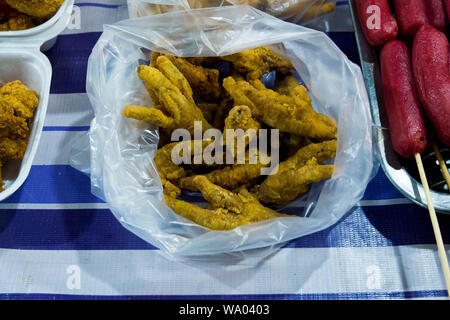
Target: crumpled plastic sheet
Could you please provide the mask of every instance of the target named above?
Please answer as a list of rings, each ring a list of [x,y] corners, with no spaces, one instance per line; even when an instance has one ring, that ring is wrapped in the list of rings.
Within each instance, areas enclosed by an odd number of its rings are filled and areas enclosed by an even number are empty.
[[[130,18],[140,17],[171,12],[192,9],[218,7],[233,5],[240,5],[245,4],[253,7],[270,14],[280,19],[295,23],[305,23],[325,14],[334,12],[336,0],[127,0]]]
[[[251,7],[245,5],[177,12],[122,21],[113,25],[105,25],[104,30],[89,59],[87,78],[87,92],[95,113],[88,136],[89,140],[76,143],[72,155],[72,166],[90,175],[93,193],[107,202],[113,214],[123,226],[149,243],[161,249],[162,253],[175,260],[214,260],[220,262],[229,261],[233,256],[241,261],[252,260],[273,253],[290,240],[316,232],[331,226],[344,216],[362,197],[375,169],[372,147],[372,123],[368,99],[360,68],[351,62],[324,33],[286,22]],[[313,99],[315,108],[336,120],[338,125],[338,149],[333,177],[323,182],[314,184],[306,195],[279,209],[283,212],[295,213],[301,218],[277,218],[239,227],[230,231],[212,231],[175,214],[164,202],[162,188],[153,160],[157,148],[158,136],[157,128],[139,121],[123,117],[122,112],[125,106],[131,104],[151,106],[152,102],[136,72],[138,65],[149,61],[149,52],[154,50],[184,57],[227,55],[264,45],[290,59]]]

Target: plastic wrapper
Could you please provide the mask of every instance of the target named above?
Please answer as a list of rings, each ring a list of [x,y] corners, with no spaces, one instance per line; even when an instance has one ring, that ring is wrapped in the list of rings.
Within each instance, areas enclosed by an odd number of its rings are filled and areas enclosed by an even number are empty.
[[[164,13],[183,10],[203,8],[218,7],[233,5],[240,5],[245,4],[258,9],[284,20],[296,23],[304,23],[334,11],[336,4],[334,0],[128,0],[129,15],[132,18]]]
[[[282,21],[251,7],[245,5],[195,10],[128,20],[106,26],[89,59],[87,79],[87,92],[95,112],[89,133],[89,142],[78,141],[73,148],[72,165],[83,172],[90,173],[93,193],[107,202],[112,212],[122,225],[172,258],[226,258],[233,256],[248,258],[272,253],[290,240],[313,233],[331,226],[346,214],[362,197],[374,169],[372,150],[372,125],[367,94],[359,67],[352,63],[324,33]],[[338,149],[333,177],[321,183],[314,184],[306,195],[282,207],[280,211],[301,216],[297,218],[278,218],[242,226],[230,231],[211,231],[177,215],[165,205],[160,178],[156,171],[153,158],[157,149],[158,129],[145,123],[126,118],[122,114],[124,107],[130,104],[151,106],[151,99],[136,72],[138,65],[148,63],[150,50],[186,57],[227,55],[263,45],[290,59],[308,89],[317,110],[335,119],[338,124]],[[86,161],[85,148],[90,150],[90,163]],[[202,201],[201,195],[189,197]]]

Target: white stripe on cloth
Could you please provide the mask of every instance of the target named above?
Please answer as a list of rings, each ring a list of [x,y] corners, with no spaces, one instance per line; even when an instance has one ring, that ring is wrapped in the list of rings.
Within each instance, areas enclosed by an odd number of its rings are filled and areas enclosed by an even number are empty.
[[[412,291],[445,290],[445,285],[440,266],[436,248],[432,245],[415,245],[411,246],[363,248],[306,248],[284,249],[272,255],[256,268],[239,265],[218,266],[217,264],[203,265],[196,265],[171,261],[162,256],[158,250],[78,251],[0,250],[0,267],[2,274],[0,285],[0,293],[34,293],[57,294],[98,295],[214,295],[247,294],[307,294],[382,293]]]
[[[44,126],[74,127],[89,126],[94,116],[94,112],[86,93],[78,93],[74,94],[51,94],[49,100],[48,108]]]

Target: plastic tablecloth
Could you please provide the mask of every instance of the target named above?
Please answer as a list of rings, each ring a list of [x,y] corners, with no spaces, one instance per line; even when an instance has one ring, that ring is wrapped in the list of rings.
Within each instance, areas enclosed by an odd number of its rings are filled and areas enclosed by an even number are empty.
[[[338,223],[327,229],[292,241],[256,265],[217,265],[181,263],[168,260],[155,248],[122,227],[102,201],[91,194],[89,177],[71,167],[68,163],[73,142],[88,131],[93,114],[85,89],[87,61],[93,47],[100,35],[104,24],[110,24],[127,17],[126,1],[121,0],[96,0],[92,1],[76,1],[72,20],[53,48],[46,53],[53,66],[51,93],[47,116],[39,148],[28,179],[16,193],[0,204],[0,299],[293,299],[446,299],[447,293],[428,212],[402,196],[388,180],[381,170],[370,183],[362,200]],[[338,1],[334,16],[326,22],[327,33],[351,60],[360,64],[347,1]],[[439,221],[446,248],[450,248],[450,215],[438,214]]]

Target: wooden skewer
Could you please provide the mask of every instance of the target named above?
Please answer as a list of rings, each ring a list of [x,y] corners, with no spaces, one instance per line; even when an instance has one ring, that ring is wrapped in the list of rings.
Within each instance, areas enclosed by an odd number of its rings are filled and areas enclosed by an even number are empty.
[[[450,192],[450,176],[446,163],[441,154],[437,146],[436,142],[433,141],[432,144],[433,149],[440,165],[442,171],[448,187]]]
[[[430,216],[435,237],[438,249],[439,256],[443,271],[447,289],[448,296],[450,297],[450,271],[446,253],[439,226],[435,210],[432,201],[429,187],[422,161],[420,153],[416,153],[415,157],[421,180],[425,193],[427,201],[427,204]]]

